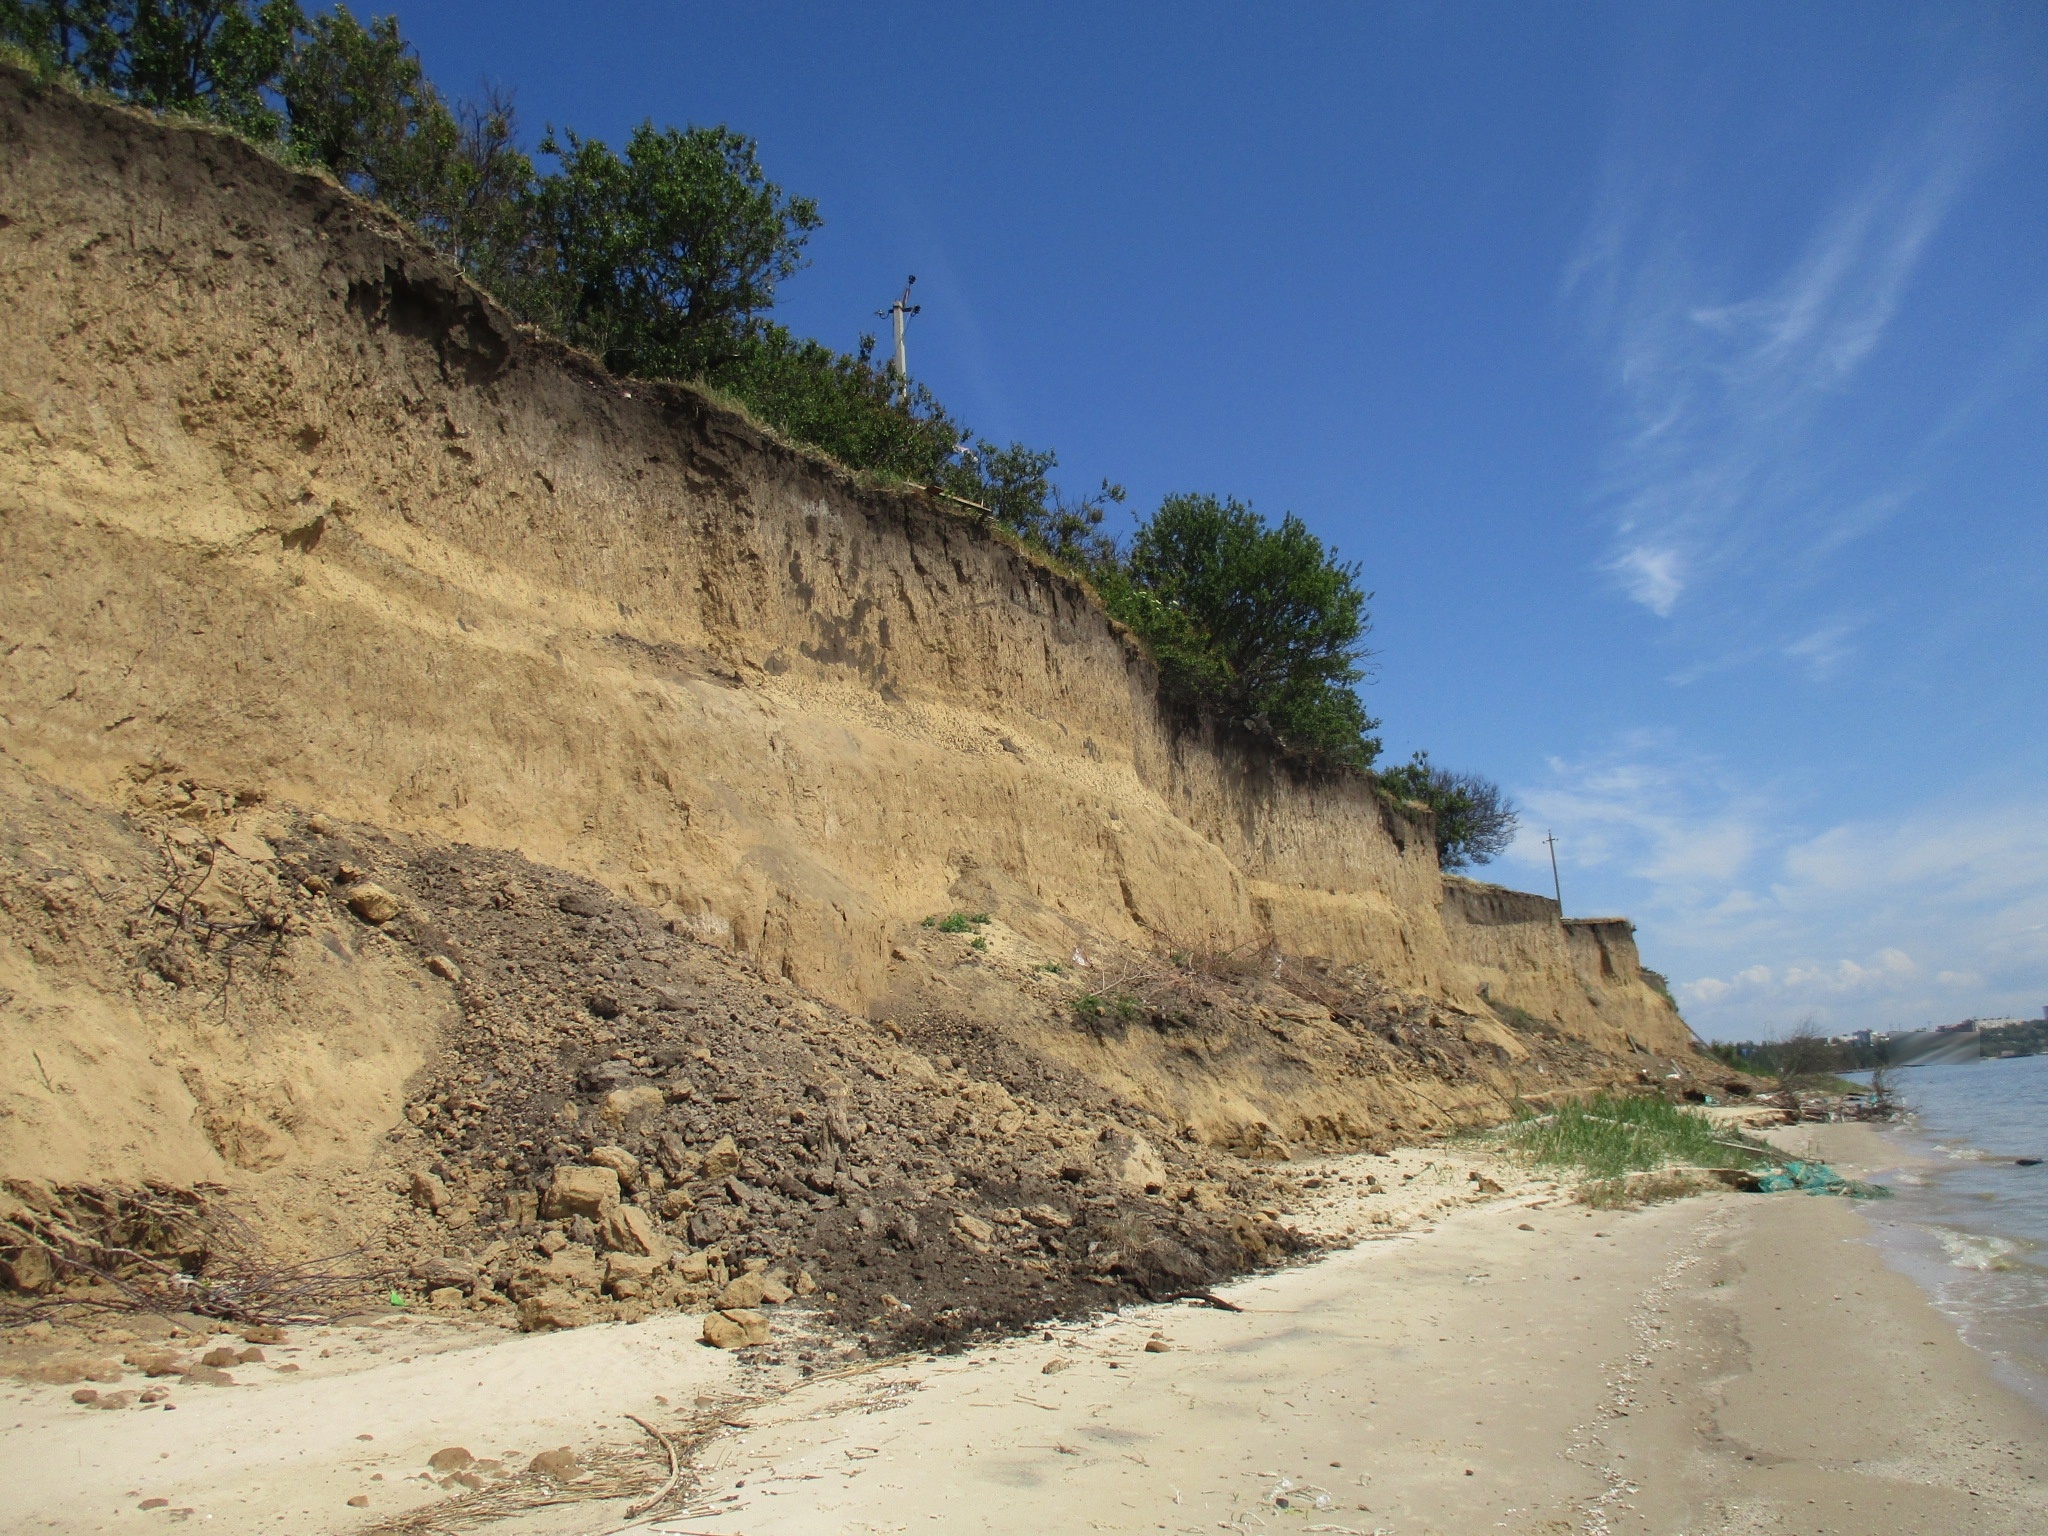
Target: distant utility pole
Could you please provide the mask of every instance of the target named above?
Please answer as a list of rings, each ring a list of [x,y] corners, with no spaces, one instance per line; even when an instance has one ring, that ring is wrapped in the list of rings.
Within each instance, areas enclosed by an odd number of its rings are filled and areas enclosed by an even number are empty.
[[[1548,847],[1553,871],[1554,890],[1562,919],[1563,911],[1561,891],[1561,883],[1558,876],[1558,868],[1555,854],[1556,838],[1547,830],[1544,841]]]
[[[894,360],[902,403],[909,404],[909,385],[905,342],[906,320],[908,316],[918,314],[922,306],[909,304],[910,291],[916,280],[915,275],[909,275],[902,294],[887,310],[876,312],[878,316],[887,315],[892,319],[894,350]]]

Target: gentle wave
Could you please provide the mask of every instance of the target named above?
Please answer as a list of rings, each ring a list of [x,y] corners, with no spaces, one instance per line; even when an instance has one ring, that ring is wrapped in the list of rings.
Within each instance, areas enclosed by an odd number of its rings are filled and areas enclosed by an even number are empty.
[[[1955,1267],[1984,1271],[2014,1269],[2019,1254],[2024,1251],[2022,1244],[2012,1238],[1951,1230],[1935,1229],[1935,1235]]]
[[[1884,1178],[1896,1195],[1878,1218],[1885,1248],[1899,1266],[1920,1281],[1969,1342],[1993,1357],[2003,1378],[2048,1410],[2048,1166],[2023,1166],[2020,1159],[2039,1157],[2048,1149],[2048,1056],[1909,1069],[1891,1078],[1912,1113],[1886,1135],[1905,1151],[1907,1166]]]

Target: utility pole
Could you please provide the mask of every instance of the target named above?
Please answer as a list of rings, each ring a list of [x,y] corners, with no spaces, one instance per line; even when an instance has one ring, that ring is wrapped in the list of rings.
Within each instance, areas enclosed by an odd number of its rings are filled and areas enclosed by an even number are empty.
[[[901,402],[907,406],[909,399],[909,385],[905,342],[906,318],[920,312],[922,306],[909,304],[910,291],[916,280],[915,275],[910,275],[901,296],[886,310],[876,312],[878,316],[886,315],[892,319],[895,365]]]
[[[1555,853],[1556,839],[1547,829],[1544,841],[1548,847],[1553,871],[1554,890],[1562,919],[1563,909],[1561,890]]]

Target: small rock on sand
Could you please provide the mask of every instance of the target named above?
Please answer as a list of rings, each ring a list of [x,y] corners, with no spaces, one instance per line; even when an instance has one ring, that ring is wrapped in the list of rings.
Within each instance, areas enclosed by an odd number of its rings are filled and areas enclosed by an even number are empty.
[[[542,1452],[532,1458],[528,1466],[529,1473],[550,1477],[560,1481],[568,1481],[576,1476],[580,1468],[579,1459],[572,1448],[565,1446]]]
[[[763,1304],[779,1305],[790,1299],[792,1292],[778,1281],[762,1273],[750,1272],[736,1277],[723,1288],[713,1303],[720,1310],[757,1308]]]
[[[532,1332],[576,1328],[589,1319],[583,1302],[571,1292],[551,1286],[520,1301],[519,1322],[522,1331]]]
[[[723,1349],[738,1349],[767,1343],[769,1338],[769,1323],[764,1314],[751,1309],[733,1308],[707,1314],[703,1323],[702,1338],[704,1343]]]
[[[452,1473],[469,1467],[475,1459],[471,1452],[462,1447],[449,1447],[436,1451],[429,1459],[428,1464],[432,1470],[442,1473]]]

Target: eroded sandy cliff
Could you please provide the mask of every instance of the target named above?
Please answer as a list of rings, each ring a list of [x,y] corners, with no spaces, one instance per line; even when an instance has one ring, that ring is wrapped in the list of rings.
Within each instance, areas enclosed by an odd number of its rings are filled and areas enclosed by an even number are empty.
[[[0,73],[0,639],[0,729],[11,807],[45,830],[12,848],[17,917],[4,942],[10,1117],[0,1124],[0,1162],[67,1178],[64,1093],[102,1105],[124,1169],[191,1177],[248,1144],[351,1157],[416,1094],[462,1003],[417,943],[320,968],[318,923],[278,939],[299,969],[270,976],[265,1029],[195,1045],[203,1011],[126,977],[116,942],[95,960],[49,936],[49,871],[93,885],[91,855],[139,888],[153,859],[235,863],[239,835],[255,874],[208,888],[225,924],[305,893],[265,852],[302,837],[308,812],[428,848],[468,843],[567,871],[897,1037],[982,1027],[1158,1116],[1158,1134],[1226,1147],[1353,1139],[1493,1112],[1513,1097],[1691,1055],[1683,1021],[1641,973],[1625,922],[1561,924],[1551,903],[1439,876],[1427,827],[1355,779],[1308,777],[1160,711],[1151,664],[1081,588],[961,512],[916,492],[869,489],[688,389],[620,381],[509,319],[381,214],[230,139],[84,103]],[[283,1110],[284,1087],[349,1076],[348,1114]],[[1395,1018],[1457,1048],[1390,1045],[1383,1060],[1355,1039]],[[979,948],[920,925],[954,910],[989,914]],[[259,1136],[213,1105],[236,1072]],[[1174,1014],[1173,987],[1222,988]],[[40,1084],[30,1052],[62,1058]]]

